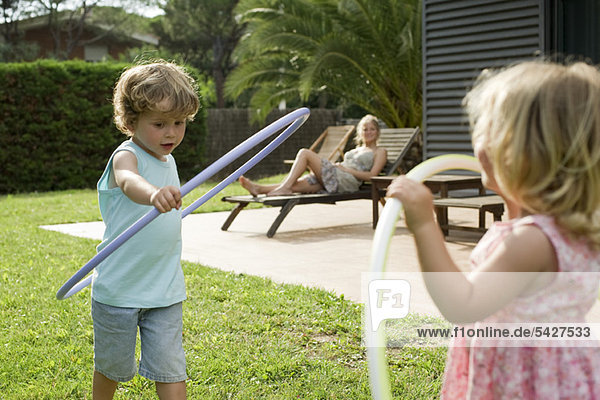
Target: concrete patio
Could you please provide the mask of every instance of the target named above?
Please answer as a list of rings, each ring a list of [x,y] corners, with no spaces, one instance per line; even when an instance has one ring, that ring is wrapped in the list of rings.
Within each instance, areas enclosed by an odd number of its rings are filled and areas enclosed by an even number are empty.
[[[369,266],[374,231],[371,225],[371,202],[367,200],[344,201],[334,205],[312,204],[295,207],[282,224],[274,238],[266,238],[266,232],[280,208],[262,208],[242,211],[227,232],[220,229],[229,212],[193,214],[183,220],[183,256],[185,260],[224,270],[269,278],[276,282],[298,284],[323,288],[358,302],[362,301],[361,290],[361,279],[368,278]],[[417,274],[419,270],[416,253],[412,237],[400,221],[391,242],[386,271]],[[447,241],[448,248],[455,261],[462,267],[467,268],[469,255],[480,235],[474,233],[451,231]],[[43,228],[78,236],[100,240],[104,229],[103,222],[82,223],[47,226]],[[413,287],[411,295],[411,310],[419,313],[438,314],[423,287]],[[453,223],[473,226],[477,224],[477,212],[473,210],[450,209],[449,214]],[[490,214],[488,225],[492,223]]]
[[[335,205],[312,204],[295,207],[283,222],[274,238],[266,238],[267,230],[279,212],[279,208],[268,208],[245,210],[240,213],[227,232],[220,229],[229,212],[193,214],[183,219],[183,259],[222,270],[269,278],[276,282],[296,284],[322,288],[357,302],[364,302],[366,298],[364,291],[370,279],[370,261],[374,231],[371,226],[371,200],[354,200],[341,202]],[[406,279],[411,283],[410,313],[440,315],[428,294],[420,278],[418,262],[413,239],[401,219],[390,243],[386,268],[386,279]],[[481,234],[451,230],[447,240],[447,247],[452,257],[462,270],[468,269],[470,254]],[[103,222],[82,223],[44,226],[42,228],[82,237],[101,240],[104,228]],[[452,223],[464,226],[477,226],[478,214],[475,210],[451,208],[448,216]],[[600,300],[588,314],[588,322],[600,323]],[[486,226],[491,226],[492,216],[488,213]]]

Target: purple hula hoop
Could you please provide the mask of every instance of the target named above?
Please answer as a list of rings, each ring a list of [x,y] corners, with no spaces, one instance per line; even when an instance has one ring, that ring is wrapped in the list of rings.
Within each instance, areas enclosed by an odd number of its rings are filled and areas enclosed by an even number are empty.
[[[184,196],[242,155],[246,153],[255,146],[282,129],[288,127],[259,152],[235,171],[189,206],[182,211],[182,218],[188,215],[246,172],[270,153],[292,134],[304,123],[309,116],[310,112],[309,108],[300,108],[275,121],[238,145],[205,169],[181,187],[181,196]],[[91,276],[82,281],[87,274],[126,241],[158,216],[161,212],[154,208],[134,223],[100,251],[67,281],[57,292],[56,298],[62,300],[71,296],[91,283]]]

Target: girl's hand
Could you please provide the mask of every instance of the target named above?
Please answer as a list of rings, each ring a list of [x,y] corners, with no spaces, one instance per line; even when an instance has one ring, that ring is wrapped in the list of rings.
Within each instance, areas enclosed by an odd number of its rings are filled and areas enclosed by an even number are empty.
[[[409,230],[414,234],[422,227],[430,223],[435,223],[433,204],[433,196],[430,190],[424,184],[412,180],[404,176],[398,176],[390,185],[387,189],[387,196],[397,198],[402,202],[405,212],[406,223]]]
[[[176,187],[172,186],[166,186],[156,190],[151,196],[149,201],[162,213],[167,212],[174,208],[178,209],[181,207],[182,203],[180,190]]]

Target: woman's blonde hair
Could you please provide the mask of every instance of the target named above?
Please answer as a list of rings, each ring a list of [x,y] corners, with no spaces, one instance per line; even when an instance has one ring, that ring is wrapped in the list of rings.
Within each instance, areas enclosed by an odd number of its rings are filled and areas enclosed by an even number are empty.
[[[357,133],[354,139],[356,146],[360,146],[365,144],[363,134],[365,125],[368,123],[374,124],[379,136],[380,130],[380,126],[377,117],[371,114],[367,114],[361,119],[357,125]]]
[[[586,236],[595,246],[600,247],[600,72],[594,67],[581,62],[568,65],[561,65],[543,61],[531,61],[518,64],[498,72],[484,71],[463,102],[469,116],[473,143],[481,144],[492,164],[494,176],[502,193],[530,212],[554,216],[558,224],[576,237]]]
[[[199,108],[199,100],[195,88],[195,82],[183,68],[174,64],[161,60],[150,63],[133,66],[122,73],[115,87],[113,95],[114,121],[120,131],[129,136],[133,135],[129,127],[135,124],[141,113],[151,111],[159,111],[178,118],[183,118],[189,121],[193,119]],[[166,103],[167,109],[163,108]],[[164,99],[169,101],[163,103]]]

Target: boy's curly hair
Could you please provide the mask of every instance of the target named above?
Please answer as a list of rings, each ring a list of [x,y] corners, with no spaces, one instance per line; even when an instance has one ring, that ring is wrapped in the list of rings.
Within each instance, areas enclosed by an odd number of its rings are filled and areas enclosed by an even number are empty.
[[[133,135],[132,129],[141,113],[151,111],[159,111],[178,118],[183,118],[189,121],[193,120],[199,108],[199,101],[194,80],[183,68],[175,64],[160,60],[150,63],[133,66],[122,73],[115,87],[113,95],[114,121],[118,129],[129,137]]]

